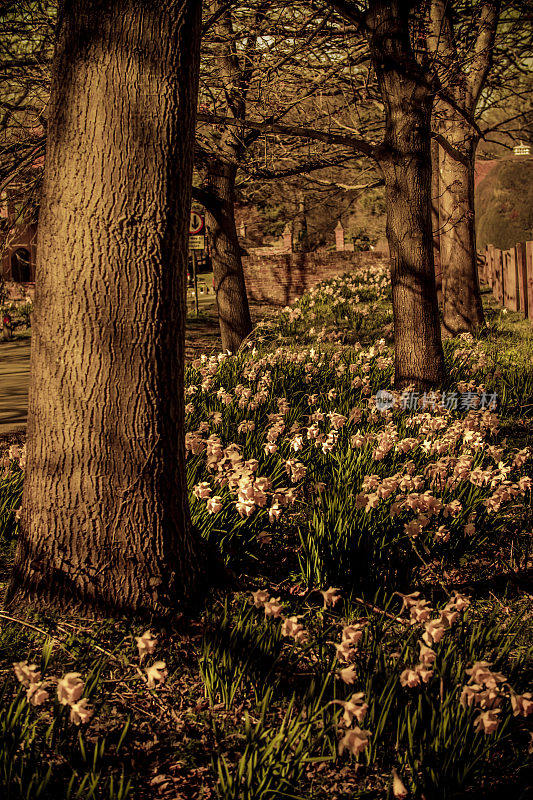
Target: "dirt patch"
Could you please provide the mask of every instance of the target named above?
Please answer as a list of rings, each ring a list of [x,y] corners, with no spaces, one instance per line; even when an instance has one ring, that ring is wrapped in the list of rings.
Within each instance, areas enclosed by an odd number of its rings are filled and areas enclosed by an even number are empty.
[[[218,319],[214,311],[203,311],[198,319],[191,318],[187,320],[185,343],[185,353],[186,363],[198,358],[202,353],[209,354],[220,351],[221,347],[220,335]]]

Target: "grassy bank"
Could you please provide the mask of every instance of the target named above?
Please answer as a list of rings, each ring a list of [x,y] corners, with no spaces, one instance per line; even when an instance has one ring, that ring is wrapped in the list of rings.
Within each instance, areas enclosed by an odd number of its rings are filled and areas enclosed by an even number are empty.
[[[187,460],[192,520],[201,535],[217,549],[234,579],[233,587],[209,592],[197,616],[176,616],[175,625],[149,631],[134,620],[110,620],[11,608],[0,632],[0,668],[5,676],[0,717],[0,784],[6,797],[201,798],[260,800],[279,798],[394,798],[486,798],[527,796],[531,667],[531,460],[526,441],[531,436],[533,391],[531,328],[514,314],[503,314],[487,303],[487,328],[475,339],[465,337],[445,343],[449,377],[439,396],[417,396],[417,405],[398,393],[387,408],[376,407],[376,392],[390,389],[392,373],[390,310],[386,280],[379,269],[363,279],[336,280],[318,288],[259,329],[249,347],[235,358],[196,358],[187,369]],[[7,456],[0,488],[2,580],[7,581],[16,539],[24,454],[13,449]],[[35,663],[38,677],[22,663],[14,673],[11,662]]]

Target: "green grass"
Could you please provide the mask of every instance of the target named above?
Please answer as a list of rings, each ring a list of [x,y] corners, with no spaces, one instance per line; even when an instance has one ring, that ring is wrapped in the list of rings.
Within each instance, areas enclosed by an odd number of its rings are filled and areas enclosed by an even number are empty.
[[[474,469],[490,470],[496,487],[531,477],[531,462],[513,464],[516,453],[527,445],[532,423],[531,325],[487,303],[488,327],[474,340],[458,339],[445,343],[449,392],[464,380],[498,394],[500,430],[463,410],[430,418],[444,423],[443,431],[423,432],[415,414],[396,409],[384,417],[373,414],[367,400],[379,388],[389,386],[392,370],[390,337],[370,351],[390,319],[390,305],[378,284],[370,292],[335,280],[332,294],[319,289],[296,305],[302,313],[284,313],[259,328],[250,349],[222,362],[198,359],[187,367],[189,453],[187,462],[192,520],[238,578],[239,588],[206,592],[205,607],[196,617],[176,619],[176,628],[159,629],[155,651],[140,662],[135,642],[147,626],[134,620],[97,620],[30,609],[12,609],[0,628],[0,673],[4,679],[0,707],[0,795],[10,797],[150,798],[167,797],[272,800],[282,798],[392,798],[392,771],[396,768],[412,798],[432,800],[487,800],[505,796],[526,800],[528,720],[512,710],[511,695],[529,690],[533,672],[530,595],[522,588],[530,568],[531,491],[516,492],[492,512],[486,509],[494,488],[469,481]],[[423,622],[411,625],[398,593],[420,591],[436,620],[455,589],[471,598],[434,645],[435,663],[429,680],[409,689],[400,677],[419,662]],[[421,515],[406,507],[390,515],[398,494],[418,495],[405,476],[429,476],[438,459],[470,459],[466,470],[449,484],[422,487],[446,505],[455,499],[463,504],[455,517],[438,510],[413,540],[404,526]],[[506,680],[497,679],[500,723],[491,735],[477,729],[480,707],[463,707],[459,701],[473,662],[485,660]],[[22,472],[14,460],[0,481],[0,555],[5,582],[16,543]],[[95,718],[78,729],[55,699],[56,680],[72,670],[81,673]],[[359,755],[339,752],[346,725],[341,704],[360,691],[368,707],[359,727],[370,732]],[[40,665],[50,698],[40,707],[29,706],[13,675],[12,662],[26,659]],[[302,447],[295,437],[310,428],[309,413],[347,416],[332,450],[319,448],[303,433]],[[408,481],[366,511],[356,498],[371,492],[366,483],[396,475]],[[355,626],[360,640],[352,653],[353,683],[345,684],[339,673],[346,665],[336,651],[347,625]],[[377,460],[373,454],[378,442],[394,426],[399,441],[420,437],[417,446],[405,453],[393,447]],[[253,474],[255,507],[250,516],[238,509],[236,480]],[[169,676],[164,684],[149,689],[143,668],[164,659]],[[243,460],[219,453],[209,465],[205,448],[209,435],[217,436],[222,450],[236,443]],[[260,589],[279,599],[281,619],[267,616],[262,602],[252,603],[252,592]],[[275,452],[264,452],[277,412],[284,418]],[[331,584],[342,588],[340,602],[325,609],[321,592]],[[296,615],[305,635],[297,641],[288,634],[286,619]],[[222,500],[214,513],[209,513],[203,483]],[[446,434],[451,437],[441,453],[423,450],[424,440],[438,445]],[[484,447],[469,445],[467,420]],[[328,417],[315,423],[326,441]],[[436,535],[442,525],[450,531],[446,541]],[[373,440],[356,445],[357,431]],[[475,531],[464,532],[475,514]]]

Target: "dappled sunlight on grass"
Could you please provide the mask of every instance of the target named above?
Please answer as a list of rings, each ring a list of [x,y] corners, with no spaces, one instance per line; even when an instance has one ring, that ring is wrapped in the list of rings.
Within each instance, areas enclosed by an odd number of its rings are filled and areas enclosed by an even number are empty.
[[[54,798],[70,784],[70,797],[113,798],[152,796],[268,800],[278,797],[400,797],[402,791],[428,798],[488,797],[488,787],[507,780],[518,798],[524,759],[530,741],[526,718],[533,708],[527,685],[531,671],[530,599],[519,587],[531,566],[531,455],[528,448],[533,390],[530,329],[518,320],[489,309],[488,326],[476,339],[466,336],[446,342],[447,382],[437,393],[392,392],[393,359],[387,286],[378,268],[371,283],[348,277],[328,282],[258,327],[239,354],[196,357],[186,368],[186,440],[189,499],[194,527],[220,556],[236,586],[206,591],[206,605],[196,618],[176,617],[176,629],[151,627],[135,620],[90,620],[44,612],[15,615],[0,630],[0,654],[5,676],[0,726],[4,747],[0,768],[0,786],[13,786],[9,798],[22,798],[42,784],[41,797]],[[5,452],[0,490],[0,533],[5,581],[16,536],[25,450],[16,446]]]

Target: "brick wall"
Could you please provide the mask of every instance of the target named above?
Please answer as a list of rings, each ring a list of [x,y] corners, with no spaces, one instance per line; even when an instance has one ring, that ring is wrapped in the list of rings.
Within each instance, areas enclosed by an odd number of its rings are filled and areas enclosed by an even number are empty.
[[[251,300],[257,303],[285,306],[297,299],[307,290],[321,281],[355,271],[362,266],[370,265],[383,259],[383,254],[375,251],[362,251],[360,252],[328,252],[290,253],[273,255],[259,254],[250,254],[243,257],[243,267],[248,295]]]

